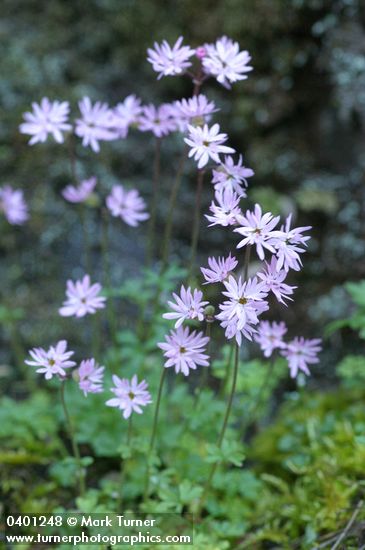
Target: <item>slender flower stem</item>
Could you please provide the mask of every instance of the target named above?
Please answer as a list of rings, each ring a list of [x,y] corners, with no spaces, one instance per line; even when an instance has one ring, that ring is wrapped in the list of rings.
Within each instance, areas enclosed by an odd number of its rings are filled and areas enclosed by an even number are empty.
[[[190,279],[193,272],[197,249],[199,234],[200,225],[201,203],[203,184],[205,170],[198,170],[197,184],[196,193],[194,213],[194,218],[192,234],[191,240],[190,263],[188,277]]]
[[[90,344],[91,350],[92,348],[94,359],[100,359],[101,338],[102,334],[102,316],[94,313],[92,322],[93,326],[93,330],[90,335],[91,340]]]
[[[272,354],[269,366],[267,370],[266,375],[258,393],[257,398],[253,404],[249,412],[246,422],[244,422],[243,429],[242,438],[244,438],[245,434],[248,424],[248,418],[254,419],[255,415],[259,409],[263,402],[263,400],[271,378],[275,364],[275,359]]]
[[[193,96],[195,96],[199,95],[202,85],[204,81],[204,75],[201,60],[196,75],[193,75],[193,81],[194,87],[193,92]]]
[[[73,453],[75,458],[78,465],[78,475],[80,495],[83,496],[85,492],[85,487],[84,470],[82,465],[81,458],[78,446],[76,441],[74,429],[70,415],[66,404],[65,393],[65,386],[66,382],[64,379],[61,383],[60,391],[61,395],[61,401],[67,425],[72,446]]]
[[[70,170],[72,178],[74,184],[77,185],[78,181],[76,170],[76,157],[74,135],[71,133],[70,134],[67,141],[68,145],[69,154]]]
[[[203,372],[201,378],[199,382],[199,387],[197,387],[195,391],[196,391],[195,397],[193,405],[193,410],[194,412],[197,408],[201,397],[202,391],[206,386],[209,373],[209,367],[201,367],[203,368]],[[210,340],[211,332],[211,323],[207,321],[206,326],[206,330],[205,334],[208,338],[209,336],[209,341],[207,345],[207,354],[209,355],[210,354],[210,350],[211,338]]]
[[[157,209],[159,194],[160,182],[161,138],[156,138],[155,145],[154,170],[153,168],[153,194],[151,206],[151,214],[149,222],[148,239],[147,262],[147,266],[150,265],[153,258],[154,253],[156,225]]]
[[[110,291],[112,288],[110,264],[109,249],[109,227],[108,214],[106,210],[102,209],[101,215],[102,235],[101,243],[103,268],[104,284]],[[109,327],[112,341],[114,344],[116,340],[117,326],[115,311],[112,297],[109,297],[106,303],[106,307]]]
[[[247,245],[246,252],[245,250],[244,267],[244,280],[247,281],[248,277],[249,264],[250,260],[251,249],[251,245]]]
[[[180,160],[171,193],[170,197],[169,206],[163,241],[162,267],[161,272],[164,273],[166,269],[169,251],[169,247],[171,238],[173,215],[175,209],[176,201],[181,182],[183,172],[187,156],[188,147],[186,145]],[[193,92],[193,96],[198,96],[204,79],[201,65],[197,75],[193,75],[193,81],[194,87]]]
[[[133,425],[132,418],[133,415],[131,413],[131,417],[130,415],[128,423],[127,441],[127,443],[128,447],[129,446],[131,442],[132,428],[132,423]]]
[[[91,273],[90,256],[90,245],[88,237],[87,228],[86,222],[85,207],[81,204],[78,209],[80,220],[83,240],[83,244],[84,250],[83,249],[84,259],[84,266],[86,273]],[[77,185],[79,182],[77,175],[76,155],[75,146],[72,135],[69,136],[68,143],[69,152],[70,170],[72,179],[74,184]]]
[[[182,430],[182,434],[184,434],[188,428],[190,424],[191,417],[193,417],[199,404],[203,389],[207,386],[208,377],[209,373],[209,366],[201,368],[204,369],[195,389],[195,393],[192,408],[189,412],[189,414],[185,417],[185,421]],[[206,334],[210,339],[211,330],[211,324],[207,321],[206,328]],[[210,353],[210,348],[211,340],[209,340],[207,347],[207,352],[209,356]]]
[[[182,179],[185,164],[187,156],[187,148],[185,148],[180,159],[171,192],[169,202],[168,214],[167,215],[163,238],[160,277],[165,273],[168,263],[173,221],[173,216],[176,206],[176,202]],[[137,324],[138,328],[138,334],[142,334],[145,341],[147,340],[150,334],[152,326],[152,323],[145,323],[145,316],[147,305],[145,305],[141,311],[139,319]],[[151,312],[152,319],[156,314],[162,289],[160,288],[156,293],[151,306]]]
[[[166,374],[166,369],[167,368],[163,367],[160,380],[157,399],[156,405],[153,425],[151,437],[148,451],[147,464],[144,495],[144,500],[146,500],[148,496],[149,487],[150,469],[149,459],[151,454],[154,447],[155,440],[157,431],[158,420],[161,401],[163,387]]]
[[[169,205],[163,237],[162,252],[160,275],[161,276],[165,273],[168,263],[169,253],[173,222],[173,216],[180,187],[185,164],[187,156],[187,147],[185,147],[179,162],[169,200]],[[138,324],[138,331],[140,334],[144,328],[144,340],[147,340],[150,334],[153,324],[148,322],[144,327],[146,308],[148,307],[145,305],[141,312]],[[151,306],[151,314],[152,318],[155,316],[158,308],[162,288],[159,288],[156,293]]]
[[[166,269],[168,261],[169,251],[172,231],[173,219],[173,215],[175,210],[177,198],[181,183],[186,160],[187,158],[187,147],[185,147],[179,162],[173,185],[171,191],[169,201],[169,205],[163,239],[161,273],[164,273]]]
[[[234,346],[231,346],[229,351],[228,362],[227,361],[226,375],[220,389],[220,396],[222,397],[226,392],[228,388],[229,381],[231,373],[232,357],[233,359]]]
[[[36,385],[35,380],[32,375],[31,369],[24,363],[25,353],[22,344],[20,336],[19,327],[17,326],[15,321],[10,323],[8,330],[11,352],[12,350],[13,359],[16,363],[17,368],[22,369],[30,391],[36,389]]]
[[[234,397],[236,386],[238,374],[239,358],[239,348],[238,344],[235,344],[235,355],[234,364],[233,377],[231,391],[228,402],[223,424],[218,441],[218,447],[221,447],[223,442],[230,415]]]
[[[217,444],[218,447],[221,448],[223,443],[231,411],[236,387],[238,374],[239,360],[239,347],[237,343],[235,345],[235,355],[233,377],[231,390],[228,401],[225,415],[222,427],[219,436]],[[218,466],[218,462],[215,462],[212,467],[204,488],[203,492],[198,505],[198,509],[195,516],[200,517],[201,510],[215,473]]]
[[[125,475],[125,466],[126,460],[121,460],[120,463],[120,488],[118,497],[117,510],[117,511],[121,511],[122,499],[122,495],[124,483]],[[132,419],[133,415],[129,416],[128,427],[126,442],[128,447],[129,447],[131,442],[132,428]]]
[[[83,248],[84,258],[84,267],[86,273],[91,274],[90,251],[90,242],[88,237],[86,213],[84,205],[80,205],[78,211],[79,209],[79,214],[82,231]]]
[[[265,378],[260,388],[257,399],[253,406],[251,410],[250,416],[253,418],[256,412],[257,412],[261,405],[270,381],[274,368],[275,364],[275,360],[274,356],[271,356],[271,358],[269,366],[267,370]]]

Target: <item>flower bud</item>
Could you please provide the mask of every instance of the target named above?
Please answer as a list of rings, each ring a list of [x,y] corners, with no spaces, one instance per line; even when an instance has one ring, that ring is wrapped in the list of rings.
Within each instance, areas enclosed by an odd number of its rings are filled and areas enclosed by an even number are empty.
[[[86,200],[85,203],[86,204],[90,207],[94,208],[99,206],[100,204],[100,200],[99,196],[95,193],[91,193]]]
[[[74,369],[72,372],[72,377],[74,380],[74,381],[78,383],[80,381],[80,377],[78,371],[78,369]]]
[[[205,57],[207,53],[205,47],[203,46],[201,46],[197,48],[196,47],[195,54],[198,59],[201,59]]]
[[[214,322],[215,308],[213,307],[215,306],[209,305],[204,308],[205,321],[210,323]]]

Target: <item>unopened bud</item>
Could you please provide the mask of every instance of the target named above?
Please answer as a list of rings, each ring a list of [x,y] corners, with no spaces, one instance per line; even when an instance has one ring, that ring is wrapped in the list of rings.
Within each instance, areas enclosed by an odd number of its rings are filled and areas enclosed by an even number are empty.
[[[204,312],[206,322],[210,323],[215,321],[214,320],[215,310],[214,306],[210,305],[209,305],[205,307]]]
[[[199,127],[203,126],[205,122],[205,118],[202,116],[196,116],[191,119],[191,124],[194,126],[199,126]]]
[[[205,47],[203,46],[201,46],[197,48],[196,47],[195,54],[198,59],[201,59],[205,57],[207,53]]]
[[[80,377],[78,371],[78,369],[74,369],[72,372],[72,377],[74,380],[74,381],[78,383],[80,381]]]
[[[91,193],[86,200],[85,203],[86,204],[90,207],[94,208],[99,206],[100,204],[100,200],[99,196],[95,193]]]

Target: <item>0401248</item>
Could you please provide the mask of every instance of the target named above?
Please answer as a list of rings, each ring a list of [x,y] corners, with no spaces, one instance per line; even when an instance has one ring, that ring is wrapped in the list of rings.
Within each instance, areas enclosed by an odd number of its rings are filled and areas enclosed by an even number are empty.
[[[6,517],[6,525],[9,527],[18,526],[18,527],[22,526],[26,527],[31,526],[36,526],[41,527],[49,525],[50,526],[62,526],[63,523],[61,515],[10,515]]]

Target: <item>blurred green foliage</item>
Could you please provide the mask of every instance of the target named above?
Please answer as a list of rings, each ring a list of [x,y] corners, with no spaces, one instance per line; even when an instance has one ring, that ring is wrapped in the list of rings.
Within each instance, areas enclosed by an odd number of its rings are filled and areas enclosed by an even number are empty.
[[[363,405],[365,394],[363,389],[340,389],[325,393],[301,391],[288,394],[275,421],[244,447],[237,442],[243,414],[251,399],[240,392],[236,398],[230,436],[220,451],[214,442],[224,406],[205,388],[201,397],[201,407],[193,408],[194,397],[190,395],[183,380],[174,378],[164,400],[159,426],[157,454],[153,457],[152,496],[145,506],[149,512],[194,511],[206,477],[206,465],[219,460],[220,465],[206,504],[208,515],[196,526],[197,548],[291,548],[295,547],[308,549],[325,540],[336,540],[362,498],[365,482],[363,468],[365,457],[365,414]],[[12,511],[14,507],[19,511],[58,510],[61,502],[67,505],[74,491],[74,461],[65,455],[62,433],[63,419],[57,406],[49,414],[51,398],[40,392],[20,404],[9,400],[3,401],[0,414],[0,439],[6,461],[1,473],[2,486]],[[118,462],[122,455],[124,468],[123,499],[130,506],[141,497],[152,408],[135,420],[131,447],[125,447],[126,425],[118,412],[103,406],[104,397],[90,395],[86,400],[75,387],[70,386],[67,395],[88,470],[89,489],[84,498],[76,500],[80,511],[114,511],[116,507],[119,486]],[[363,508],[349,534],[346,548],[357,548],[356,541],[360,541],[365,514]],[[25,475],[31,464],[39,464],[41,477]],[[246,364],[241,364],[240,381],[244,380]],[[42,452],[38,461],[36,453],[43,441]],[[32,418],[32,429],[25,421]],[[40,503],[34,495],[42,495]],[[94,457],[93,461],[86,456],[91,453]],[[241,469],[244,459],[249,462]],[[153,367],[158,370],[157,360]],[[256,389],[262,381],[257,380]]]

